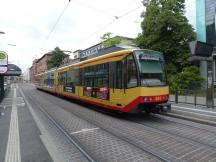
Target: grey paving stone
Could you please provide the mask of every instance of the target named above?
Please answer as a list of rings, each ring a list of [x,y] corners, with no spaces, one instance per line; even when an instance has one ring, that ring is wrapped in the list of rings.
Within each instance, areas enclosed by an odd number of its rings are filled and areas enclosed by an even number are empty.
[[[121,148],[125,148],[125,150],[130,150],[133,147],[127,147],[123,144],[119,144],[115,141],[117,143],[112,143],[116,137],[123,137],[129,140],[133,143],[140,148],[150,148],[164,157],[167,157],[173,161],[183,160],[188,161],[193,160],[201,153],[203,148],[211,154],[208,158],[207,157],[203,160],[210,160],[215,159],[215,155],[216,151],[214,143],[210,145],[210,139],[215,139],[214,131],[208,130],[206,126],[204,130],[202,126],[195,125],[187,125],[180,123],[173,123],[169,121],[166,123],[158,123],[158,125],[145,125],[130,121],[129,120],[121,119],[97,112],[58,98],[47,94],[42,92],[35,92],[30,90],[29,95],[35,96],[35,100],[38,100],[45,107],[47,107],[47,111],[55,117],[58,122],[67,130],[72,132],[81,130],[81,129],[86,127],[91,128],[91,126],[103,128],[103,130],[97,130],[93,133],[81,134],[83,135],[77,134],[76,136],[81,142],[82,140],[84,144],[89,147],[93,154],[103,159],[104,160],[108,160],[108,157],[113,156],[117,157],[118,160],[120,160],[119,156],[128,158],[124,153],[128,153],[126,152],[120,154],[115,150],[119,150]],[[84,120],[91,121],[92,124],[86,124],[81,120],[76,120],[76,118],[83,118]],[[103,136],[103,131],[107,134],[111,133],[108,139]],[[180,152],[183,150],[187,150],[187,152]],[[62,111],[62,108],[67,111],[66,112]],[[109,150],[114,150],[114,153],[113,153]],[[107,155],[103,153],[108,152]],[[204,139],[203,136],[207,136]],[[192,159],[189,157],[195,157]],[[193,132],[195,134],[193,137]],[[94,141],[95,143],[90,142]],[[69,112],[73,114],[67,113]],[[155,124],[154,122],[151,123]],[[99,137],[96,139],[94,138]]]
[[[21,161],[24,162],[32,161],[37,162],[52,162],[52,160],[48,152],[44,146],[40,138],[41,133],[40,132],[36,125],[34,120],[27,107],[19,107],[18,105],[18,115],[19,127],[20,141],[21,157]]]
[[[4,116],[0,116],[0,162],[3,162],[5,159],[6,150],[7,146],[8,136],[10,123],[11,107],[7,107],[6,109],[2,110],[4,112]]]

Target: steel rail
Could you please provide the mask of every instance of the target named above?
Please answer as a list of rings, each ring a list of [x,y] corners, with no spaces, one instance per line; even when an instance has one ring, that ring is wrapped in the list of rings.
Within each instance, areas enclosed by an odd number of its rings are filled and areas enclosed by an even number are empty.
[[[96,160],[92,157],[91,157],[89,152],[85,149],[84,148],[80,142],[76,140],[73,136],[70,136],[68,132],[59,124],[58,124],[52,116],[45,110],[43,110],[45,109],[31,98],[33,97],[28,96],[30,100],[34,102],[38,107],[41,112],[50,120],[52,124],[54,124],[59,131],[64,134],[66,138],[81,152],[86,158],[89,162],[97,162],[97,160]],[[24,92],[23,95],[24,97]]]
[[[142,148],[144,147],[137,145],[139,144],[133,144],[135,143],[131,142],[131,139],[118,135],[115,133],[107,129],[106,129],[98,123],[90,120],[75,112],[71,112],[71,111],[69,112],[76,116],[96,126],[97,127],[98,127],[102,130],[109,133],[110,134],[128,143],[137,148],[138,148],[143,151],[150,154],[159,159],[162,161],[166,162],[170,162],[173,160],[169,159],[168,159],[160,155],[155,151],[151,150],[153,149],[146,148]],[[57,104],[59,107],[65,109],[61,106],[63,105],[59,105],[57,102]]]
[[[138,121],[129,120],[131,121],[138,124],[142,125],[150,129],[155,129],[155,131],[159,132],[157,133],[163,132],[161,133],[165,133],[171,136],[176,136],[174,137],[182,138],[186,140],[188,140],[188,142],[194,142],[200,145],[203,145],[210,148],[211,149],[216,149],[216,146],[211,145],[198,140],[193,139],[189,137],[186,137],[182,135],[176,134],[178,133],[173,133],[170,131],[165,130],[161,128],[157,128],[159,127],[152,125],[154,124],[148,124],[141,122],[136,122]],[[159,118],[160,119],[159,117],[152,116],[155,118]],[[178,124],[182,125],[181,124],[182,123],[178,123]],[[165,120],[167,119],[162,119]],[[182,124],[183,125],[184,125],[186,124]],[[197,127],[192,127],[195,128]]]

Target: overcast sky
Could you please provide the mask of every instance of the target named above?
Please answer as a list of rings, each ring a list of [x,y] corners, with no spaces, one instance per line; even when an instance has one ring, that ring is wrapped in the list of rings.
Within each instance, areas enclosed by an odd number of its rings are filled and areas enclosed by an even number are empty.
[[[74,51],[78,49],[84,49],[95,44],[100,42],[100,38],[104,33],[109,32],[113,33],[113,36],[117,35],[135,38],[141,30],[140,25],[141,20],[140,15],[144,8],[141,3],[141,0],[93,0],[89,1],[83,0],[71,0],[63,15],[48,39],[46,39],[61,13],[68,3],[68,0],[0,0],[1,7],[0,12],[0,31],[4,31],[5,35],[0,35],[0,50],[6,51],[9,56],[9,62],[19,65],[24,72],[26,68],[31,66],[33,60],[40,57],[45,53],[50,51],[58,46],[63,50],[67,50]],[[186,15],[195,29],[195,0],[186,0]]]

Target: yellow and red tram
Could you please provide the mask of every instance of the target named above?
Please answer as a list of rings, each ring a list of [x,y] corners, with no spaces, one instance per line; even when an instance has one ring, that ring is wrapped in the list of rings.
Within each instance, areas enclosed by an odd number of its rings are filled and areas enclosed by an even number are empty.
[[[136,113],[142,111],[150,112],[156,109],[160,109],[164,107],[168,108],[171,106],[167,103],[169,96],[169,89],[166,83],[166,77],[164,65],[165,64],[163,54],[159,52],[150,50],[145,50],[129,49],[110,53],[77,63],[53,69],[37,75],[35,77],[37,82],[36,87],[39,89],[49,92],[95,105],[105,108],[123,112]]]

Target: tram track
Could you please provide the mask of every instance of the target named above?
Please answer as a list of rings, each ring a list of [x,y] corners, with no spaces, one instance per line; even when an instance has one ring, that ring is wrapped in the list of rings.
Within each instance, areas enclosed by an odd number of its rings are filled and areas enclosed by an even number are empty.
[[[62,102],[58,102],[62,99],[54,99],[48,95],[43,95],[42,93],[38,92],[39,93],[48,100],[59,107],[66,110],[83,119],[101,128],[105,131],[121,139],[126,141],[131,144],[146,151],[149,151],[149,153],[152,153],[161,159],[161,161],[182,161],[182,159],[185,161],[192,161],[187,159],[190,154],[190,150],[193,155],[198,157],[201,156],[200,159],[206,160],[209,156],[215,159],[215,147],[212,146],[210,147],[196,141],[191,141],[191,139],[185,139],[185,141],[181,141],[185,138],[176,136],[176,134],[169,134],[169,132],[165,132],[161,130],[137,123],[128,119],[121,118],[117,119],[109,116],[108,118],[113,118],[111,119],[105,119],[105,115],[101,114],[102,117],[97,117],[90,114],[97,114],[91,110],[83,108],[78,110],[70,108],[67,104],[62,104]],[[208,152],[203,156],[199,155],[198,151],[202,151],[201,154],[203,149]],[[186,150],[186,155],[181,155],[182,150],[180,149]],[[151,142],[145,140],[149,139],[156,142],[151,145]],[[134,130],[134,133],[129,132],[129,130]],[[173,152],[174,156],[168,156]],[[144,133],[141,129],[145,129]],[[198,149],[194,149],[198,147],[199,145]],[[159,148],[156,148],[157,145]],[[162,145],[161,147],[158,146]],[[85,112],[87,113],[82,113]],[[195,158],[197,157],[192,157]]]
[[[118,135],[115,133],[103,127],[101,127],[101,125],[96,122],[91,121],[93,120],[87,119],[85,117],[85,119],[87,122],[92,123],[101,129],[109,133],[109,134],[113,134],[111,135],[115,136],[120,139],[142,150],[145,152],[146,152],[156,157],[165,162],[170,162],[170,159],[168,159],[160,155],[154,151],[150,149],[146,148],[144,148],[140,146],[136,143],[131,142],[131,140],[127,138],[121,137],[123,136]],[[77,116],[81,118],[83,118],[83,116],[82,116],[77,113],[73,113]]]
[[[215,149],[216,147],[216,131],[214,131],[214,127],[212,126],[202,124],[194,122],[194,123],[191,122],[185,123],[181,121],[177,121],[179,122],[172,120],[175,119],[175,120],[177,119],[173,117],[169,117],[169,119],[164,118],[164,115],[162,114],[144,114],[146,113],[139,114],[133,115],[135,114],[125,114],[127,115],[122,114],[118,114],[115,112],[103,110],[93,107],[94,110],[99,112],[102,113],[116,117],[121,118],[128,120],[132,120],[130,121],[135,122],[138,124],[144,125],[144,126],[156,129],[163,132],[167,133],[174,136],[178,136],[178,137],[193,141],[209,147]],[[196,129],[196,131],[201,131],[205,133],[202,135],[203,139],[194,140],[193,137],[186,137],[186,135],[181,135],[182,133],[177,132],[173,130],[168,130],[166,129],[171,127],[175,127],[174,129],[178,128],[178,130],[184,132],[184,133],[192,129]],[[206,135],[204,135],[208,132],[214,139],[210,139],[213,141],[215,141],[213,144],[208,144],[202,141],[205,141]],[[137,122],[137,116],[139,116],[138,118],[144,119],[144,121],[141,121]],[[196,132],[194,132],[189,134],[190,136],[192,135],[196,135]],[[131,117],[134,118],[134,115],[136,119],[135,120],[131,119]],[[159,124],[158,126],[154,124],[155,123]],[[149,124],[149,119],[152,122],[150,123]],[[188,130],[185,130],[185,129],[187,126]],[[183,127],[184,126],[185,128],[181,128],[179,127]],[[160,124],[163,123],[163,125]],[[208,135],[207,135],[208,137],[210,136]],[[209,128],[204,128],[207,127]]]
[[[31,95],[29,97],[28,95],[28,100],[29,100],[36,105],[39,109],[47,118],[65,137],[80,151],[87,160],[87,161],[92,162],[97,162],[97,160],[92,157],[91,156],[89,152],[83,147],[81,143],[71,136],[70,135],[63,127],[59,124],[58,123],[45,109],[45,108],[36,102],[35,101]]]
[[[104,114],[110,115],[114,117],[122,118],[128,120],[128,119],[133,122],[135,122],[138,124],[140,124],[150,128],[153,128],[171,135],[175,136],[196,142],[214,149],[216,148],[216,131],[214,131],[214,128],[210,126],[206,126],[212,128],[212,130],[209,129],[211,128],[205,129],[206,128],[201,128],[198,126],[195,125],[199,123],[193,123],[188,124],[181,122],[177,122],[173,120],[164,119],[161,114],[145,114],[143,113],[141,117],[146,119],[147,117],[147,120],[142,121],[138,122],[135,120],[131,120],[131,116],[134,116],[134,114],[125,114],[127,115],[122,114],[118,114],[115,112],[99,109],[93,106],[93,110],[102,113],[106,113]],[[205,133],[209,133],[213,136],[211,137],[215,137],[215,143],[213,144],[208,144],[204,142],[203,143],[203,139],[197,140],[193,139],[193,137],[186,137],[185,135],[181,135],[175,131],[168,131],[164,128],[159,128],[161,127],[161,123],[164,123],[163,125],[164,126],[167,128],[171,126],[170,125],[172,122],[172,127],[178,127],[178,130],[183,131],[184,133],[188,131],[186,129],[185,131],[183,127],[182,129],[179,128],[183,126],[188,127],[188,130],[191,128],[192,129],[196,129],[201,131],[205,131]],[[152,123],[145,124],[147,123],[145,122],[150,120],[152,122],[156,122],[160,124],[159,126],[156,126]],[[196,133],[190,133],[191,136],[192,134],[196,135]],[[173,126],[173,125],[175,122],[176,126]],[[207,138],[205,137],[207,136],[203,135],[204,138]],[[137,115],[140,116],[140,114]],[[136,115],[135,115],[136,117],[138,116]],[[166,124],[169,123],[169,125]],[[165,123],[163,122],[167,122]],[[205,139],[204,140],[205,142]]]
[[[151,115],[147,117],[149,119],[147,120],[139,121],[135,121],[138,119],[133,120],[129,119],[130,120],[137,123],[138,124],[144,125],[146,127],[153,128],[162,132],[164,132],[170,135],[182,138],[186,140],[191,141],[198,143],[202,145],[208,146],[209,148],[216,149],[216,133],[209,130],[198,128],[193,126],[175,122],[175,124],[170,122],[167,120],[157,116],[158,115]],[[211,141],[214,141],[214,143],[208,144],[206,140],[206,137],[211,138]],[[199,135],[199,138],[195,137],[197,134],[197,132],[201,133],[203,133]],[[149,121],[150,119],[150,123]],[[194,128],[194,132],[193,130]],[[210,136],[212,137],[209,137]]]
[[[89,151],[86,151],[86,150],[79,141],[75,138],[73,138],[73,136],[67,132],[67,130],[62,127],[55,118],[50,115],[48,111],[47,112],[43,106],[43,105],[37,103],[33,98],[34,97],[29,97],[33,95],[28,95],[28,98],[29,99],[30,99],[32,103],[36,104],[37,106],[43,114],[45,114],[48,119],[66,136],[71,142],[72,144],[76,145],[79,150],[86,156],[89,161],[93,162],[100,161],[98,160],[94,160],[94,158],[90,156],[90,155]],[[150,150],[150,149],[139,147],[135,144],[129,141],[128,139],[120,137],[113,133],[109,131],[108,130],[101,127],[97,124],[89,120],[83,119],[86,121],[90,123],[95,125],[96,127],[100,127],[100,129],[112,135],[121,140],[126,142],[131,145],[137,148],[154,157],[160,161],[166,162],[170,162],[171,161],[167,159],[158,155],[158,154]],[[72,113],[75,115],[80,118],[82,117],[77,113]]]
[[[194,140],[190,138],[186,138],[185,136],[181,136],[177,134],[166,131],[162,130],[164,129],[159,129],[155,127],[151,126],[148,126],[140,123],[136,123],[139,124],[144,125],[146,127],[151,128],[149,129],[154,129],[155,133],[157,133],[161,134],[161,132],[166,134],[167,137],[167,134],[170,135],[171,138],[173,138],[173,136],[174,136],[180,140],[184,141],[185,143],[185,141],[193,145],[200,144],[198,145],[203,145],[209,149],[209,150],[214,149],[215,151],[215,147],[214,145],[210,145],[202,142],[200,141]],[[137,147],[139,146],[139,148],[143,149],[143,146],[140,146],[139,143],[135,142],[129,138],[124,138],[121,136],[115,134],[117,133],[113,133],[115,132],[109,130],[109,129],[104,127],[104,125],[103,124],[103,128],[110,133],[116,136],[117,136],[122,139],[122,138],[126,141],[133,144]],[[93,123],[95,125],[102,127],[100,123],[99,125],[99,122],[94,122],[90,119],[86,119],[85,117],[85,121],[86,120],[89,122]],[[159,155],[159,157],[163,157],[161,158],[165,160],[163,161],[178,161],[178,159],[171,159],[173,158],[168,159],[164,159],[164,156],[163,155]],[[152,152],[154,155],[157,154],[158,157],[158,154],[160,154],[156,151],[149,151]],[[83,116],[78,113],[74,113],[81,118],[83,118]],[[155,152],[157,152],[157,153],[154,153]]]

